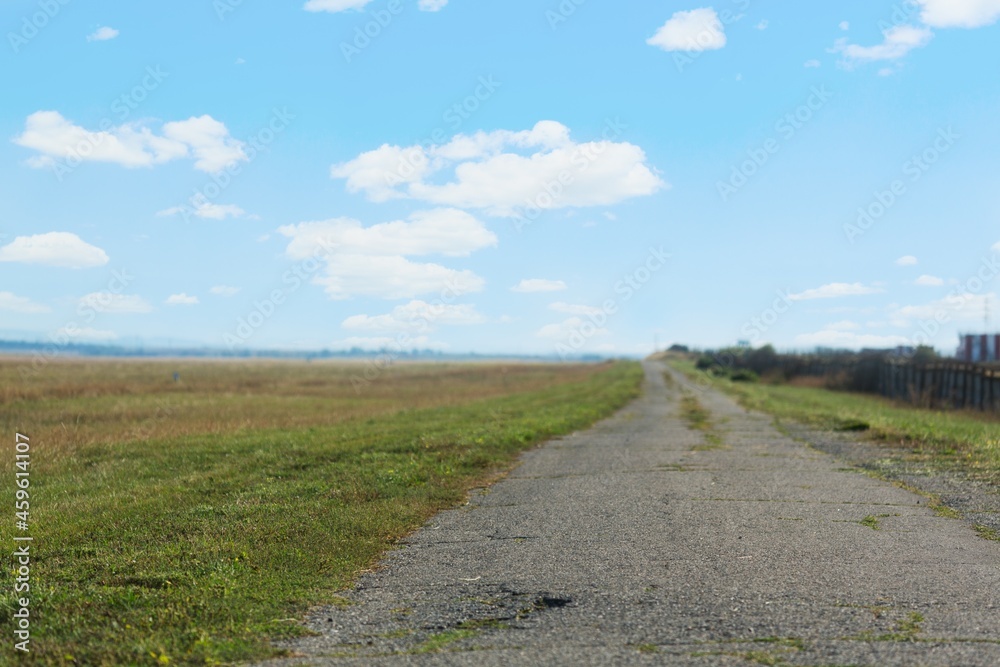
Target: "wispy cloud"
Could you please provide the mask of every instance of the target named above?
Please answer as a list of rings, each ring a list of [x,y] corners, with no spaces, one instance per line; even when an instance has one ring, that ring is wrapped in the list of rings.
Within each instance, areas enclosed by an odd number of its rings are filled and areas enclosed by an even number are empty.
[[[909,343],[906,337],[899,335],[883,335],[859,333],[852,331],[848,331],[828,328],[818,332],[798,335],[794,340],[794,344],[799,347],[823,347],[853,349],[868,348],[891,348]]]
[[[523,293],[552,292],[566,290],[567,286],[565,282],[560,280],[534,279],[523,279],[511,291]]]
[[[230,217],[235,218],[245,217],[246,213],[243,209],[238,206],[230,204],[225,205],[212,203],[207,201],[198,203],[194,206],[176,206],[158,212],[157,216],[165,216],[184,215],[185,218],[193,216],[205,219],[222,220]]]
[[[448,0],[419,0],[418,5],[418,10],[429,12],[438,12],[448,4]]]
[[[183,305],[183,306],[196,305],[199,303],[199,299],[195,296],[190,296],[185,293],[172,294],[165,300],[165,304],[174,306]]]
[[[790,294],[788,298],[793,301],[802,301],[874,294],[884,291],[879,288],[867,286],[861,283],[831,283],[818,288],[806,290],[800,293],[794,294]]]
[[[29,298],[18,296],[8,291],[0,291],[0,310],[15,312],[25,314],[37,314],[51,312],[50,308],[42,304],[35,303]]]
[[[306,11],[315,12],[329,12],[333,13],[351,10],[361,10],[374,0],[308,0],[303,7]]]
[[[844,64],[849,67],[862,62],[890,60],[900,59],[916,48],[922,47],[929,43],[933,36],[932,31],[925,27],[918,27],[909,25],[893,26],[883,32],[883,43],[871,46],[863,46],[851,43],[845,38],[838,39],[831,51],[842,54]]]
[[[99,28],[94,32],[87,36],[87,41],[107,41],[115,38],[120,34],[118,30],[110,27],[105,26]]]
[[[89,293],[79,300],[79,305],[101,313],[116,314],[138,314],[152,312],[152,307],[138,295],[132,295],[118,294],[107,291]]]
[[[342,328],[349,330],[360,330],[378,333],[407,332],[429,332],[443,325],[473,325],[485,323],[486,318],[477,311],[474,306],[466,304],[433,304],[419,300],[413,300],[408,303],[394,308],[390,313],[371,316],[364,314],[349,317],[342,322]]]
[[[66,326],[57,330],[55,336],[58,339],[73,339],[100,342],[104,342],[117,339],[118,335],[113,331],[96,329],[91,327],[82,327]]]

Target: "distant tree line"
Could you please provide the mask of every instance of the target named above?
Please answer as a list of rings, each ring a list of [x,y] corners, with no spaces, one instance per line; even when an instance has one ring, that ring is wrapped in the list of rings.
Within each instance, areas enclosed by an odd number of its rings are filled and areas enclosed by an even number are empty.
[[[720,377],[728,377],[735,381],[757,381],[761,378],[779,382],[802,376],[828,376],[830,386],[860,390],[874,390],[871,386],[873,368],[888,358],[900,358],[895,352],[878,350],[859,352],[844,350],[818,350],[809,354],[779,354],[772,345],[766,345],[758,348],[742,347],[730,347],[700,352],[695,363],[698,369]],[[922,345],[904,359],[909,362],[920,365],[934,362],[940,358],[933,348]]]

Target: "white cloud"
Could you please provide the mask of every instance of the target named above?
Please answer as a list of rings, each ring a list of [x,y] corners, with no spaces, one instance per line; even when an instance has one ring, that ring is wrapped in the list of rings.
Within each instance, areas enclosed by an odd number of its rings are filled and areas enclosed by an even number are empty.
[[[104,26],[99,28],[94,32],[87,36],[87,41],[104,41],[113,39],[119,35],[119,30],[110,27]]]
[[[524,279],[511,289],[515,292],[526,293],[549,292],[567,290],[566,282],[559,280],[535,279]]]
[[[361,10],[373,0],[308,0],[303,8],[307,11],[314,12],[340,12],[353,9]]]
[[[977,28],[995,23],[1000,16],[1000,0],[916,0],[922,5],[921,20],[932,27],[943,28],[957,27],[966,28]]]
[[[158,212],[157,216],[169,216],[181,214],[188,216],[192,215],[204,219],[223,220],[229,217],[237,218],[246,216],[246,212],[240,206],[229,204],[223,205],[205,201],[201,201],[193,207],[189,206],[176,206]]]
[[[805,62],[804,65],[805,68],[817,68],[821,67],[821,62],[816,59],[812,59]]]
[[[890,313],[890,318],[894,326],[906,327],[910,325],[912,321],[928,321],[943,318],[956,321],[981,323],[986,307],[992,303],[996,303],[996,293],[974,295],[969,293],[961,294],[956,292],[944,298],[920,305],[896,306]]]
[[[361,330],[379,333],[406,332],[413,333],[430,331],[442,325],[473,325],[485,323],[486,319],[471,305],[459,304],[428,303],[420,300],[413,300],[406,304],[395,307],[389,314],[371,316],[363,314],[349,317],[342,322],[342,328],[350,330]]]
[[[331,178],[347,179],[346,188],[350,193],[365,192],[371,201],[380,202],[406,196],[396,188],[400,185],[416,183],[431,171],[430,162],[421,147],[415,146],[406,148],[384,144],[377,149],[363,153],[352,161],[331,166]]]
[[[554,121],[541,121],[530,130],[515,132],[503,130],[456,136],[446,144],[425,148],[421,146],[404,147],[385,145],[331,168],[331,177],[346,179],[348,192],[365,192],[370,200],[380,202],[395,198],[411,198],[442,205],[468,209],[481,209],[494,216],[515,217],[520,209],[531,207],[543,210],[613,204],[633,197],[650,195],[667,185],[647,166],[645,153],[638,146],[609,139],[578,144],[571,140],[566,126]],[[609,125],[606,136],[621,131]],[[441,183],[449,174],[453,180]]]
[[[859,330],[862,325],[850,320],[845,320],[827,325],[824,329],[835,331],[852,331]]]
[[[136,295],[117,294],[107,291],[89,293],[78,300],[80,306],[89,308],[97,312],[112,314],[126,314],[147,313],[151,311],[152,307],[140,297]]]
[[[893,335],[860,334],[849,331],[826,329],[825,330],[808,334],[802,334],[795,337],[794,342],[796,346],[809,348],[814,347],[825,347],[854,349],[867,348],[893,348],[897,346],[910,344],[905,336]]]
[[[598,316],[606,313],[600,308],[583,305],[579,305],[562,302],[557,302],[550,304],[549,309],[564,314],[578,316]]]
[[[363,227],[361,222],[348,218],[339,218],[318,222],[310,222],[283,226],[277,231],[293,239],[288,248],[288,255],[296,259],[302,259],[314,253],[317,246],[324,244],[336,248],[336,253],[371,255],[417,255],[440,254],[453,257],[466,256],[477,250],[497,245],[497,237],[480,221],[468,213],[455,209],[444,208],[412,213],[407,221],[396,221]]]
[[[109,330],[100,330],[89,327],[75,327],[67,326],[61,328],[56,331],[56,338],[73,338],[83,340],[99,342],[117,339],[118,335],[114,332]]]
[[[199,303],[199,299],[195,296],[190,296],[185,293],[180,293],[171,295],[165,300],[165,304],[170,305],[196,305]]]
[[[449,292],[458,295],[481,291],[485,284],[485,280],[468,270],[454,270],[435,263],[417,263],[400,256],[340,255],[333,255],[328,261],[326,273],[314,279],[315,283],[323,286],[332,299],[345,299],[355,296],[368,296],[389,299],[413,298],[424,294]]]
[[[913,49],[925,46],[933,37],[931,30],[925,27],[919,27],[907,25],[902,25],[889,28],[883,32],[884,40],[881,44],[867,47],[849,43],[845,37],[838,40],[831,51],[843,54],[845,64],[849,66],[859,62],[894,60],[904,57]]]
[[[249,159],[243,149],[243,143],[231,137],[225,125],[208,115],[203,115],[185,120],[167,123],[162,127],[164,136],[168,138],[190,147],[196,159],[195,168],[207,172],[218,172],[235,163]]]
[[[896,73],[896,69],[890,67],[886,67],[878,70],[878,75],[884,77],[890,76]]]
[[[230,297],[234,296],[241,291],[240,288],[223,285],[216,286],[213,286],[210,290],[211,294],[226,297]]]
[[[700,51],[720,49],[724,47],[727,41],[724,31],[724,27],[717,13],[711,8],[702,8],[689,11],[678,11],[657,31],[655,35],[647,40],[647,44],[669,51]]]
[[[850,29],[850,23],[847,21],[843,21],[839,24],[839,28],[844,31],[846,31]]]
[[[992,246],[992,250],[998,252],[1000,252],[1000,241]]]
[[[535,333],[536,337],[543,338],[555,341],[565,341],[575,334],[586,331],[588,340],[595,337],[602,336],[607,336],[610,332],[605,328],[596,327],[590,319],[585,320],[580,317],[573,316],[559,323],[551,324],[544,326]]]
[[[248,159],[243,149],[243,143],[230,137],[224,124],[207,115],[165,124],[161,134],[156,134],[150,127],[137,123],[128,123],[93,132],[72,123],[56,111],[39,111],[27,116],[24,132],[13,139],[15,144],[41,153],[28,159],[28,165],[36,168],[55,167],[58,159],[71,163],[88,161],[115,163],[129,168],[148,167],[178,159],[192,157],[196,160],[194,167],[203,171],[216,172],[234,163]]]
[[[918,260],[915,256],[907,255],[908,256],[903,256],[897,259],[894,263],[898,266],[914,266],[918,264]]]
[[[944,285],[944,280],[935,276],[925,274],[916,279],[914,284],[920,286],[925,286],[936,287]]]
[[[25,314],[36,314],[50,312],[50,308],[44,305],[36,303],[25,297],[18,296],[8,291],[0,291],[0,310],[10,311]]]
[[[766,30],[769,26],[769,21],[765,19],[759,22],[755,27],[756,29],[761,31]]]
[[[415,263],[406,256],[441,255],[455,257],[466,256],[477,250],[496,245],[497,239],[480,221],[465,212],[454,209],[438,209],[415,213],[406,221],[395,221],[364,228],[359,221],[345,218],[283,226],[277,231],[291,239],[285,253],[291,258],[305,262],[318,256],[326,263],[325,271],[314,278],[313,282],[324,286],[332,299],[344,299],[359,295],[394,299],[411,298],[430,293],[447,291],[452,294],[462,294],[481,290],[486,282],[470,270],[455,270],[433,263]]]
[[[421,11],[434,12],[438,11],[445,7],[448,3],[448,0],[419,0],[418,7]]]
[[[16,262],[77,269],[101,266],[109,263],[109,258],[105,251],[81,240],[76,234],[65,232],[51,232],[30,236],[17,236],[13,242],[0,248],[0,262]]]
[[[814,289],[810,289],[797,294],[790,294],[789,299],[795,301],[802,301],[809,300],[873,294],[884,291],[878,288],[866,286],[860,283],[832,283]]]

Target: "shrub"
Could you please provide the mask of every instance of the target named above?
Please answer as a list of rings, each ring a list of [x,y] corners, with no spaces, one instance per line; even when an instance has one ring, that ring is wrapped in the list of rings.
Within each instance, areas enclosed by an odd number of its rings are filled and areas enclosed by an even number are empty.
[[[747,369],[739,369],[731,374],[730,379],[735,382],[758,382],[759,378],[758,374],[751,370]]]
[[[706,370],[711,368],[717,364],[714,358],[708,355],[703,355],[698,358],[696,365],[697,370]]]

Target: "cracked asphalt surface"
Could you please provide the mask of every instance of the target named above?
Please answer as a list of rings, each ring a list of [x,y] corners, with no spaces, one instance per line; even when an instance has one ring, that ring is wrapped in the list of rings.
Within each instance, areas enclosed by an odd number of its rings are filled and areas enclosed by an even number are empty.
[[[994,666],[1000,664],[1000,544],[980,538],[965,522],[934,515],[923,497],[856,472],[840,460],[777,432],[768,416],[747,412],[720,393],[698,389],[657,362],[647,362],[645,395],[610,419],[527,453],[512,474],[489,489],[474,491],[467,506],[439,514],[345,595],[353,604],[314,610],[307,623],[318,635],[282,644],[295,655],[267,665],[714,665],[930,665]],[[711,413],[722,444],[711,443],[679,417],[680,397],[690,391]]]

